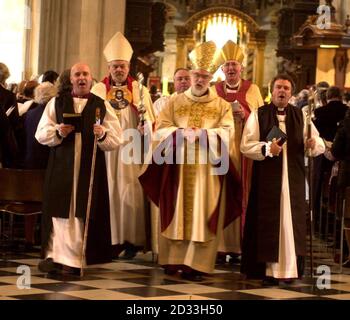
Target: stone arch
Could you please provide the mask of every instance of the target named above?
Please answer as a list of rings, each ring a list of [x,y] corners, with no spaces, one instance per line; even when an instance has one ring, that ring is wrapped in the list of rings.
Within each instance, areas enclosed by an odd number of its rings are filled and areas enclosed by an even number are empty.
[[[245,13],[236,9],[228,7],[218,6],[202,10],[194,14],[186,20],[184,24],[180,26],[176,26],[177,32],[177,48],[176,67],[189,67],[188,62],[188,54],[194,47],[196,43],[196,39],[194,37],[194,31],[197,27],[197,23],[206,17],[222,14],[223,15],[230,15],[236,17],[245,24],[247,33],[249,35],[246,43],[245,44],[246,53],[245,72],[245,77],[249,80],[255,81],[262,88],[263,80],[263,71],[265,43],[265,32],[261,30],[257,22],[251,17]]]
[[[219,13],[232,15],[242,20],[246,23],[249,33],[254,33],[258,32],[260,28],[256,21],[248,15],[244,13],[243,12],[233,8],[223,7],[213,7],[206,9],[196,13],[189,18],[185,23],[185,29],[189,31],[190,32],[195,28],[195,24],[200,20],[205,17],[210,15],[219,14]]]

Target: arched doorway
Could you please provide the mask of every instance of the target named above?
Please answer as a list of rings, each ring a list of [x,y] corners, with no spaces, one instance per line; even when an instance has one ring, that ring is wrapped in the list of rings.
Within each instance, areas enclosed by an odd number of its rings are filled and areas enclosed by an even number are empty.
[[[262,87],[263,82],[264,50],[265,46],[265,32],[261,30],[255,20],[246,14],[236,9],[224,7],[213,7],[196,13],[187,20],[184,25],[176,27],[177,33],[177,48],[176,67],[189,67],[188,54],[195,46],[205,41],[213,40],[219,48],[229,39],[240,45],[245,54],[245,58],[244,62],[245,68],[244,77]]]

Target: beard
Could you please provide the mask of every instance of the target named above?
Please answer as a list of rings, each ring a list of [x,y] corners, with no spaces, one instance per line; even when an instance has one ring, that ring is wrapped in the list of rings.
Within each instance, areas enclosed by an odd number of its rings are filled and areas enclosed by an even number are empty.
[[[120,84],[125,82],[128,74],[122,73],[117,73],[113,75],[112,78],[114,82],[119,83],[120,83]]]
[[[208,87],[207,86],[203,87],[200,89],[201,88],[196,88],[194,85],[192,88],[191,86],[191,91],[194,96],[202,96],[208,91]]]

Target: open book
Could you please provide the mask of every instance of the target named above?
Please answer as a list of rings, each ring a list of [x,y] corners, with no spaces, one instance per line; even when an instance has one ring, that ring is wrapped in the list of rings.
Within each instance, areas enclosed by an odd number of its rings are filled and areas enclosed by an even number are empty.
[[[277,141],[280,137],[281,139],[278,144],[280,146],[281,146],[285,143],[287,139],[287,135],[278,127],[275,125],[274,125],[268,134],[266,138],[267,143],[268,142],[271,141],[275,138]]]
[[[82,128],[82,117],[80,113],[63,113],[63,123],[73,125],[75,128],[75,132],[81,132]]]

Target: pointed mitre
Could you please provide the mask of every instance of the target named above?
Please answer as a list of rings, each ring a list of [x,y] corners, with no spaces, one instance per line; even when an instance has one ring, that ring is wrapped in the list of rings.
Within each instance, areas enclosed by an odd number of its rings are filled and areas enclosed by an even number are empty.
[[[130,62],[133,52],[133,50],[129,42],[124,36],[121,32],[117,32],[110,40],[106,46],[103,53],[108,63],[109,62],[115,60],[122,60]]]
[[[215,73],[220,65],[218,59],[220,55],[220,52],[213,41],[209,41],[201,44],[194,48],[189,54],[189,58],[192,64],[192,69],[196,70],[197,69],[205,70],[211,73]]]
[[[242,49],[236,44],[233,41],[229,40],[228,40],[221,50],[221,55],[222,63],[223,63],[230,60],[234,60],[240,62],[238,63],[242,63],[244,59],[244,55]]]

